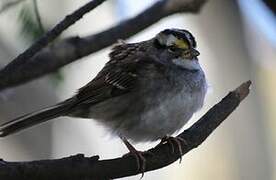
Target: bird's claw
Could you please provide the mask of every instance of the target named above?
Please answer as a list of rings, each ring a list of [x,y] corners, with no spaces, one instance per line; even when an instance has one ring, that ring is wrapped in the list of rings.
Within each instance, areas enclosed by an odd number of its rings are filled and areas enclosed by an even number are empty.
[[[128,149],[129,151],[130,152],[124,155],[125,156],[134,156],[136,160],[137,168],[137,172],[141,172],[142,174],[141,179],[143,178],[145,170],[146,170],[146,158],[143,156],[148,155],[152,155],[154,154],[148,151],[143,152],[141,151],[136,150],[127,140],[128,139],[122,138],[121,138],[124,143]]]
[[[139,151],[133,151],[128,153],[124,155],[123,156],[123,157],[127,156],[131,156],[135,158],[137,166],[137,172],[141,172],[142,173],[142,177],[141,178],[145,175],[144,174],[146,167],[146,160],[144,156],[143,157],[143,152]]]
[[[182,144],[187,144],[187,143],[183,138],[179,137],[176,137],[166,136],[162,138],[160,144],[168,144],[170,147],[172,153],[175,153],[175,144],[176,144],[179,155],[179,157],[180,161],[179,161],[181,164],[183,152],[182,149]]]

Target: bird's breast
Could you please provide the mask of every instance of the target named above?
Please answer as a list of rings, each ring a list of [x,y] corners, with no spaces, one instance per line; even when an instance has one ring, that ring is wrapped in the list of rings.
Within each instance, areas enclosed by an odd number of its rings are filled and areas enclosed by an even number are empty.
[[[183,127],[184,125],[203,104],[206,88],[205,78],[203,76],[192,81],[187,81],[183,80],[178,83],[169,83],[164,79],[159,82],[153,81],[152,82],[144,81],[145,84],[141,85],[141,89],[137,88],[132,92],[107,101],[91,108],[91,117],[97,119],[111,129],[115,133],[137,142],[146,141],[152,141],[157,140],[167,135],[170,135]]]
[[[152,99],[152,101],[157,101],[154,106],[150,106],[141,114],[140,127],[138,127],[142,129],[146,129],[157,137],[162,138],[158,136],[170,135],[184,126],[185,124],[200,107],[202,106],[204,97],[204,92],[199,91],[195,92],[187,91],[187,89],[184,89],[178,93],[174,94],[169,94],[165,96],[156,99]]]

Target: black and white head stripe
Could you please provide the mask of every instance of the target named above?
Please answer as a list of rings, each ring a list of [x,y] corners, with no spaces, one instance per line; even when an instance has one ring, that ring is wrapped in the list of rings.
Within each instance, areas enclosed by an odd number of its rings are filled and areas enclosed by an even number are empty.
[[[194,37],[189,31],[182,29],[166,29],[161,32],[162,33],[168,35],[172,34],[173,35],[177,37],[178,38],[183,39],[188,41],[190,45],[194,48],[196,48],[197,45]]]

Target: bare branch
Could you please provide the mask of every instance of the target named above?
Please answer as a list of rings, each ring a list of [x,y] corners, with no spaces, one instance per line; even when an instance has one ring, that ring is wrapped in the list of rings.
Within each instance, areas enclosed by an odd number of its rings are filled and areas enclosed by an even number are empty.
[[[29,61],[33,61],[31,58],[38,52],[45,47],[51,42],[55,39],[65,30],[76,22],[83,17],[83,15],[89,12],[98,6],[106,0],[92,0],[72,13],[72,14],[68,15],[59,23],[51,30],[44,35],[30,47],[25,51],[18,56],[10,63],[3,69],[1,70],[0,74],[6,76],[11,73],[11,75],[14,71],[18,70],[22,70],[22,66],[27,66]],[[32,68],[36,68],[38,67],[34,67]],[[31,69],[26,68],[29,70]],[[36,2],[35,5],[36,7]]]
[[[46,48],[39,52],[33,57],[31,56],[34,54],[56,37],[59,33],[54,34],[47,38],[48,34],[42,38],[41,42],[37,43],[31,47],[21,56],[17,58],[0,71],[0,90],[21,84],[55,71],[59,68],[83,57],[93,53],[111,45],[119,39],[125,39],[137,33],[165,17],[176,13],[185,12],[189,12],[194,13],[198,12],[205,2],[206,0],[162,0],[157,2],[149,8],[135,17],[129,19],[109,29],[94,35],[81,38],[77,37],[68,38],[56,43],[52,46]],[[74,18],[72,15],[70,18]],[[62,29],[66,29],[63,26]]]
[[[98,160],[98,156],[94,156],[89,158],[82,155],[77,155],[61,159],[26,162],[12,162],[0,161],[0,179],[11,180],[22,180],[26,179],[31,180],[47,180],[45,179],[58,180],[62,179],[71,180],[87,179],[85,180],[106,179],[124,177],[138,174],[136,164],[135,158],[131,156],[125,156],[120,158],[105,160]],[[247,81],[223,98],[219,103],[214,106],[201,118],[191,127],[180,134],[179,137],[183,138],[186,143],[182,145],[182,152],[185,154],[194,148],[198,147],[239,105],[242,100],[249,94],[249,89],[251,82]],[[166,166],[176,161],[179,157],[179,152],[172,152],[168,143],[166,144],[161,144],[149,150],[153,154],[145,153],[144,155],[146,159],[146,171],[155,170]]]

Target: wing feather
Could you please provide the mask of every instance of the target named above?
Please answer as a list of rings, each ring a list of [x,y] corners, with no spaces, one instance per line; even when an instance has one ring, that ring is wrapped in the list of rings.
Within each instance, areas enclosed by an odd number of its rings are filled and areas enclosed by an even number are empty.
[[[79,89],[78,93],[76,94],[77,104],[93,104],[101,102],[107,99],[127,93],[131,91],[135,86],[139,77],[137,73],[140,68],[143,67],[144,57],[138,56],[132,52],[138,49],[134,48],[139,46],[131,44],[123,44],[115,47],[110,54],[111,59],[93,80],[83,87]]]

